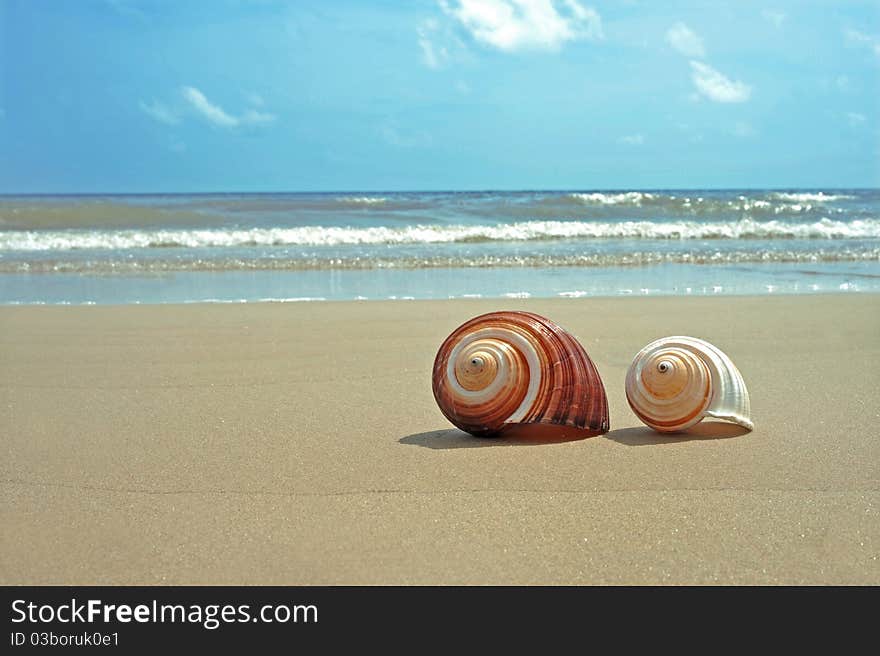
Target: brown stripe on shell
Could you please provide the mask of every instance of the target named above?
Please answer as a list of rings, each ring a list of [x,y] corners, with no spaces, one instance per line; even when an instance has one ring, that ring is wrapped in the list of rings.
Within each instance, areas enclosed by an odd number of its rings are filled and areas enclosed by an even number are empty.
[[[534,313],[515,311],[504,311],[478,316],[456,329],[441,345],[434,362],[432,386],[435,398],[443,414],[456,426],[475,435],[495,435],[512,425],[504,422],[520,405],[526,395],[529,383],[528,361],[513,343],[508,343],[515,371],[509,384],[505,385],[494,398],[482,404],[473,404],[457,395],[447,379],[448,362],[456,345],[476,331],[488,328],[514,332],[533,346],[541,373],[541,381],[533,403],[519,423],[570,426],[587,435],[598,435],[609,431],[609,417],[606,393],[597,369],[580,343],[566,331],[552,321]],[[482,375],[481,362],[474,365],[477,375]],[[456,372],[462,371],[463,366],[453,366]]]

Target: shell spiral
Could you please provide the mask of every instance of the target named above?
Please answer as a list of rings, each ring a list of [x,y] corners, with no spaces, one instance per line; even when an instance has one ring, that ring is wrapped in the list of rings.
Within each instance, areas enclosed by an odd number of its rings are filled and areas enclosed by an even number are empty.
[[[557,324],[537,314],[517,311],[503,311],[478,316],[460,326],[442,344],[436,356],[433,369],[433,392],[441,411],[458,428],[478,436],[497,435],[509,426],[520,424],[548,424],[572,427],[589,435],[597,435],[609,431],[607,397],[596,367],[579,342]]]
[[[683,336],[674,336],[659,339],[647,345],[634,358],[626,376],[626,397],[633,411],[646,424],[659,432],[675,432],[684,430],[697,424],[706,416],[727,420],[750,430],[754,427],[750,417],[750,401],[742,375],[730,359],[716,347],[701,339]]]

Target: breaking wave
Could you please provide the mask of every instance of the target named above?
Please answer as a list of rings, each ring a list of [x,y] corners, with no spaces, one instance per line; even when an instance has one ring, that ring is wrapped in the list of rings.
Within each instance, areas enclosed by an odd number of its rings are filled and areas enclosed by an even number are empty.
[[[645,201],[652,201],[658,198],[655,194],[632,191],[633,192],[609,193],[594,192],[592,193],[573,193],[568,195],[568,198],[579,202],[583,204],[614,205],[624,204],[633,205],[640,205]]]
[[[383,197],[349,197],[340,197],[336,199],[340,203],[352,205],[377,205],[384,204],[387,199]]]
[[[821,191],[817,192],[801,192],[797,193],[777,192],[770,194],[771,197],[779,200],[798,203],[812,203],[810,202],[822,203],[833,202],[841,200],[849,200],[854,198],[854,196],[841,194],[828,194]]]
[[[757,263],[811,263],[880,261],[880,246],[862,246],[853,248],[774,249],[717,251],[684,250],[665,252],[648,250],[625,253],[594,253],[555,255],[543,254],[500,254],[470,255],[454,254],[422,257],[346,256],[333,257],[299,256],[239,258],[235,257],[198,258],[192,259],[170,258],[48,259],[30,261],[0,260],[0,274],[9,273],[45,274],[56,273],[112,275],[137,275],[184,271],[220,272],[225,271],[279,271],[399,269],[551,267],[633,267],[667,264],[719,265]]]
[[[839,194],[827,194],[823,192],[809,192],[799,193],[775,192],[755,196],[739,195],[731,197],[705,196],[690,192],[678,194],[665,194],[632,191],[616,193],[601,192],[568,194],[565,198],[570,204],[581,207],[608,210],[616,208],[645,208],[657,211],[707,216],[720,213],[731,213],[769,215],[797,215],[813,212],[834,213],[844,213],[843,209],[828,206],[836,201],[851,200],[854,196]],[[557,200],[551,197],[545,200],[545,204],[552,204]]]
[[[493,225],[477,225],[374,227],[316,227],[231,229],[78,231],[16,231],[0,232],[0,251],[44,251],[167,248],[214,248],[252,246],[331,246],[335,245],[468,243],[515,241],[522,242],[560,239],[701,240],[713,239],[736,240],[759,239],[865,239],[880,238],[880,219],[868,219],[843,222],[826,218],[812,222],[757,221],[748,218],[725,222],[667,221],[663,222],[641,221],[606,222],[564,221],[531,221]]]

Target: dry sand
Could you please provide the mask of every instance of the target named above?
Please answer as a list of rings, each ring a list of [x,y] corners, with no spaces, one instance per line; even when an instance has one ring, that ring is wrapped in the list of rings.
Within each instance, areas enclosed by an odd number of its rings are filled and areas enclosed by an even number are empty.
[[[0,307],[0,526],[0,584],[291,584],[880,583],[880,295],[799,296],[801,297],[393,302],[98,307]],[[603,437],[553,443],[472,438],[451,428],[434,404],[429,377],[436,348],[452,329],[475,314],[502,308],[522,308],[548,315],[580,338],[596,363],[608,390],[613,431]],[[734,428],[664,438],[641,426],[626,404],[622,384],[630,358],[646,342],[667,334],[690,334],[712,340],[737,362],[749,387],[757,430],[746,435]]]

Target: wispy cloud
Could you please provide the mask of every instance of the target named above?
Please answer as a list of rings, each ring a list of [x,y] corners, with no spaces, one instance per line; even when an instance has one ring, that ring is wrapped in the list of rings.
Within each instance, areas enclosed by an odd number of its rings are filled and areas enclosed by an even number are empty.
[[[723,103],[738,103],[747,101],[751,95],[751,87],[740,81],[733,81],[707,64],[697,61],[691,61],[692,79],[698,93],[710,100]]]
[[[423,61],[428,68],[437,69],[442,67],[449,57],[448,49],[444,46],[437,46],[434,42],[432,34],[437,31],[438,27],[437,21],[433,19],[427,19],[417,26],[418,43],[422,51]]]
[[[460,22],[475,40],[507,52],[522,50],[541,50],[556,51],[567,42],[582,39],[604,39],[600,14],[593,9],[582,5],[575,0],[459,0],[455,2],[440,0],[440,4],[445,13]]]
[[[180,118],[176,112],[164,104],[154,99],[149,103],[140,100],[139,105],[140,109],[155,120],[161,123],[169,125],[175,125],[180,123]]]
[[[242,116],[235,116],[228,113],[220,106],[210,101],[198,88],[186,86],[182,88],[182,97],[205,119],[217,126],[230,128],[242,125],[256,125],[274,122],[277,117],[272,114],[257,111],[249,108]]]
[[[182,88],[182,93],[185,100],[198,112],[210,122],[216,125],[226,127],[233,127],[239,124],[239,120],[225,112],[221,107],[210,102],[202,92],[196,88],[187,86]]]
[[[705,57],[706,51],[702,38],[682,22],[678,22],[666,31],[665,39],[673,49],[686,56],[696,58],[690,60],[691,78],[696,90],[690,96],[691,100],[697,102],[702,98],[721,103],[739,103],[747,101],[751,95],[751,87],[744,82],[732,80],[705,62],[695,59]]]
[[[666,33],[665,39],[670,46],[683,55],[690,57],[696,57],[700,58],[705,57],[705,49],[702,38],[698,35],[682,22],[678,22],[671,27]]]
[[[637,146],[644,145],[645,139],[643,135],[639,133],[636,134],[621,136],[617,141],[622,144],[626,145]]]
[[[248,109],[238,120],[240,124],[249,125],[255,125],[272,123],[277,119],[276,115],[251,109]]]
[[[141,9],[129,0],[104,0],[104,4],[118,14],[125,17],[134,18],[141,21],[147,20],[147,14]]]
[[[760,12],[763,19],[771,23],[777,28],[781,27],[787,16],[785,12],[773,9],[765,9]]]
[[[855,112],[848,112],[846,115],[849,125],[854,128],[859,127],[866,122],[867,119],[865,115]]]
[[[880,37],[867,34],[855,29],[848,28],[843,31],[846,41],[854,45],[867,47],[871,49],[876,57],[880,57]]]

